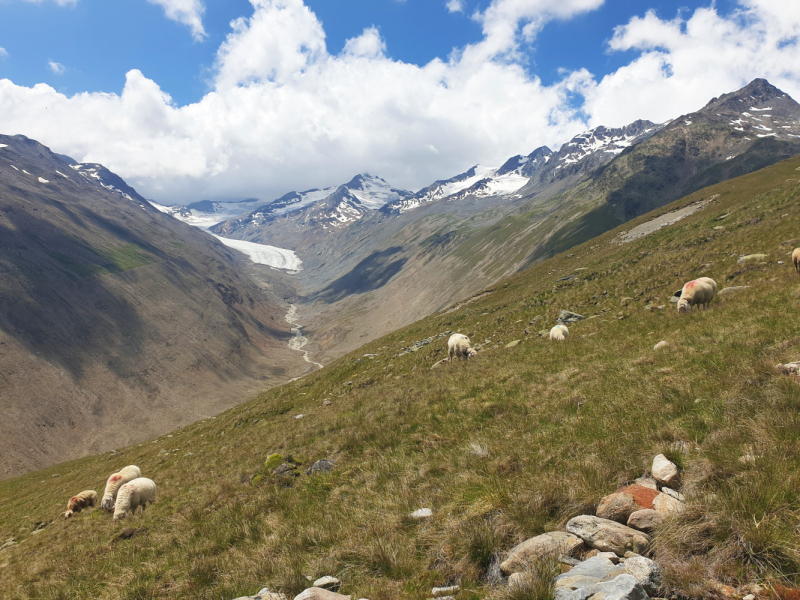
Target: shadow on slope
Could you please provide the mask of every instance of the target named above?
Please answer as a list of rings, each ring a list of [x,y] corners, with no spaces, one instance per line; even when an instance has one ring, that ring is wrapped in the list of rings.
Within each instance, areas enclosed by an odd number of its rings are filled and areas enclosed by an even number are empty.
[[[404,258],[391,259],[404,250],[398,246],[394,246],[381,251],[375,251],[361,261],[350,271],[334,281],[320,292],[316,299],[328,302],[335,302],[351,294],[361,294],[381,288],[395,275],[400,271],[408,259]]]

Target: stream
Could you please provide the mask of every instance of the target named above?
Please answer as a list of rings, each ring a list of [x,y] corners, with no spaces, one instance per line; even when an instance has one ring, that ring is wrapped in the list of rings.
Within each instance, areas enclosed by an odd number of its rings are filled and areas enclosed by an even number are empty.
[[[294,333],[294,337],[287,343],[290,349],[303,352],[304,360],[309,363],[316,365],[321,369],[324,365],[310,359],[308,351],[303,350],[303,348],[308,342],[307,338],[302,335],[302,326],[296,324],[297,318],[297,309],[295,305],[290,305],[290,309],[285,316],[285,320],[293,326],[290,330]]]

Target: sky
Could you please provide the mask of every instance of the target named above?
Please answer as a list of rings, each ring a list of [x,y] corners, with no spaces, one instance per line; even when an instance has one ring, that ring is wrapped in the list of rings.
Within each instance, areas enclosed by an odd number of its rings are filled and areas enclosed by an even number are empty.
[[[0,0],[0,133],[25,135],[82,162],[101,162],[146,196],[164,204],[256,197],[268,201],[291,191],[342,184],[361,172],[380,176],[395,186],[415,191],[438,179],[450,178],[476,164],[499,166],[510,157],[546,145],[556,150],[576,134],[597,125],[621,126],[641,118],[660,123],[701,108],[711,99],[761,77],[800,99],[800,2],[773,0],[199,0]]]

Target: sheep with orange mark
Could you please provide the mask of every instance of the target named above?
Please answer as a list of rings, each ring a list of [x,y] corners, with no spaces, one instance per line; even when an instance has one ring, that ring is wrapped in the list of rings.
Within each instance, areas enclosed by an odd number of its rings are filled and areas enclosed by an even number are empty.
[[[549,336],[550,340],[561,341],[565,341],[569,336],[569,332],[567,327],[563,324],[559,323],[550,330]]]
[[[459,358],[468,359],[476,355],[478,353],[471,347],[471,343],[468,337],[464,334],[456,333],[451,336],[448,341],[448,346],[449,362],[452,362],[454,357]]]
[[[792,261],[797,273],[800,274],[800,248],[795,248],[792,254]]]
[[[156,495],[156,485],[151,479],[140,477],[123,485],[119,490],[115,505],[113,520],[118,521],[124,519],[129,512],[136,513],[137,508],[141,507],[144,514],[146,504],[154,502]]]
[[[108,478],[101,504],[101,506],[104,510],[113,511],[118,491],[121,486],[137,478],[141,477],[141,471],[136,465],[129,465],[118,472],[113,474]]]
[[[680,294],[680,299],[677,304],[678,313],[687,313],[691,312],[693,306],[701,306],[706,310],[717,291],[717,284],[713,279],[706,277],[703,277],[687,282],[683,287]]]
[[[69,518],[75,513],[81,512],[82,509],[95,506],[97,502],[97,493],[93,490],[86,490],[72,497],[68,502],[67,509],[64,515],[65,518]]]

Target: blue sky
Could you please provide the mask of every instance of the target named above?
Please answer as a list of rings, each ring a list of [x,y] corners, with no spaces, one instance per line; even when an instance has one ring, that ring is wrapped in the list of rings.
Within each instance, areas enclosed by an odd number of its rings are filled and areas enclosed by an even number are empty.
[[[800,94],[800,3],[767,0],[401,0],[0,0],[0,132],[27,135],[78,159],[105,163],[146,194],[163,202],[250,196],[271,199],[288,191],[340,184],[359,172],[371,172],[412,191],[436,179],[447,178],[477,163],[499,165],[508,157],[546,144],[555,149],[574,135],[595,125],[620,126],[640,118],[661,122],[701,107],[712,97],[737,89],[756,77],[764,77],[796,97]]]

